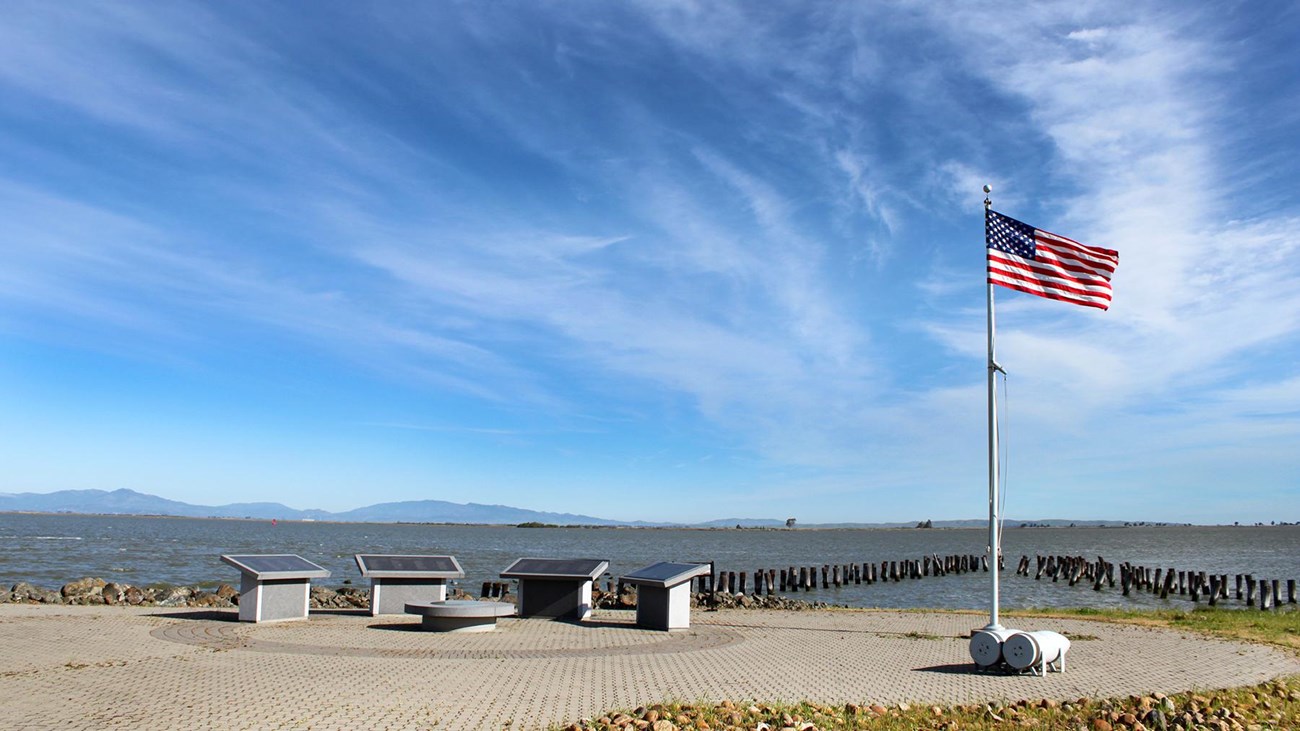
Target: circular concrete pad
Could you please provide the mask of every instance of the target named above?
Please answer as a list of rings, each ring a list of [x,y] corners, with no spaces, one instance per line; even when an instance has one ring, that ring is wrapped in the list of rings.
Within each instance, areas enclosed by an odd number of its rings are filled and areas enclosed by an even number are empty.
[[[469,600],[446,600],[435,602],[405,603],[405,613],[421,616],[421,628],[428,631],[468,633],[494,631],[497,618],[516,614],[515,605],[497,602]]]
[[[1074,620],[1016,620],[1018,630],[1050,629],[1067,635],[1072,643],[1066,672],[1040,677],[975,674],[968,652],[968,632],[982,619],[976,615],[864,611],[771,612],[757,611],[694,612],[692,629],[669,633],[637,629],[631,612],[598,611],[587,623],[505,618],[491,634],[422,633],[418,620],[340,613],[314,613],[307,622],[261,625],[236,623],[234,612],[103,607],[0,605],[0,703],[4,717],[26,728],[316,728],[477,729],[534,728],[659,701],[767,700],[833,703],[962,702],[996,699],[1110,696],[1242,685],[1300,672],[1300,659],[1278,649],[1192,636],[1180,632]]]

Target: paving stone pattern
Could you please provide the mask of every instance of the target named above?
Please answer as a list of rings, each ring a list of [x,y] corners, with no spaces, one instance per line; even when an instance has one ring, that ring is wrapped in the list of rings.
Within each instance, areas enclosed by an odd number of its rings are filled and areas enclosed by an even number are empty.
[[[0,729],[149,729],[526,729],[665,700],[702,701],[757,699],[773,701],[956,703],[990,699],[1071,698],[1244,685],[1300,671],[1300,659],[1276,649],[1157,630],[1083,621],[1036,620],[1017,623],[1020,629],[1053,629],[1074,637],[1065,672],[1041,678],[974,673],[967,654],[967,632],[983,622],[978,615],[856,611],[787,612],[747,611],[694,612],[692,630],[668,633],[637,629],[631,612],[599,611],[585,624],[537,619],[503,619],[492,634],[443,634],[418,631],[419,620],[343,613],[314,613],[309,621],[258,625],[236,623],[234,612],[126,608],[0,605]]]

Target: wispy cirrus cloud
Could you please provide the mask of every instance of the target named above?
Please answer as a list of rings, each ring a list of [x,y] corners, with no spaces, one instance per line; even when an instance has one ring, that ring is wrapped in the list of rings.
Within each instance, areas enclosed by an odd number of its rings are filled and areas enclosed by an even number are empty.
[[[935,25],[972,41],[966,63],[1003,93],[1023,99],[1034,122],[1055,148],[1050,195],[1038,197],[1021,217],[1087,242],[1121,251],[1114,306],[1107,315],[1089,318],[1020,303],[1014,295],[1001,308],[1002,351],[1020,396],[1019,414],[1050,430],[1029,442],[1050,444],[1052,435],[1086,444],[1095,430],[1110,437],[1096,447],[1115,461],[1115,470],[1138,470],[1153,480],[1167,464],[1157,455],[1181,452],[1192,445],[1259,440],[1259,447],[1277,459],[1294,433],[1242,421],[1225,409],[1242,378],[1260,380],[1262,393],[1288,394],[1288,373],[1267,364],[1267,348],[1296,341],[1300,301],[1293,284],[1300,272],[1293,256],[1300,229],[1289,215],[1254,221],[1230,221],[1228,209],[1236,195],[1231,172],[1240,162],[1222,153],[1234,133],[1219,116],[1226,91],[1214,84],[1216,70],[1239,62],[1200,18],[1189,21],[1140,9],[1120,14],[1103,2],[1072,8],[1038,6],[999,25],[995,37],[967,11],[944,12]],[[965,327],[935,327],[948,344],[970,355],[973,343],[958,335]],[[955,163],[962,179],[970,165]],[[1125,444],[1143,446],[1126,455]],[[1024,204],[1028,191],[1013,191]]]
[[[1271,347],[1291,354],[1300,320],[1295,250],[1300,219],[1280,207],[1235,220],[1230,211],[1256,177],[1239,176],[1223,72],[1247,63],[1205,18],[1113,3],[896,7],[672,2],[628,5],[325,7],[316,23],[287,25],[284,8],[104,6],[85,11],[28,5],[0,30],[0,98],[8,103],[0,155],[43,164],[10,165],[5,173],[3,327],[24,337],[75,340],[59,328],[72,325],[130,351],[201,354],[224,338],[291,342],[414,392],[455,393],[486,407],[427,423],[467,423],[484,434],[537,436],[540,423],[571,432],[576,419],[664,429],[684,412],[703,452],[743,453],[749,467],[728,477],[774,504],[802,490],[853,495],[952,490],[982,468],[983,350],[979,185],[992,182],[999,209],[1069,236],[1122,251],[1113,311],[1102,315],[1000,294],[1001,347],[1027,448],[1080,470],[1099,454],[1133,474],[1153,475],[1159,462],[1115,445],[1142,443],[1166,457],[1212,437],[1197,421],[1272,446],[1289,437],[1290,374],[1262,363]],[[528,429],[512,424],[511,410],[530,412]],[[404,415],[367,423],[426,424]]]

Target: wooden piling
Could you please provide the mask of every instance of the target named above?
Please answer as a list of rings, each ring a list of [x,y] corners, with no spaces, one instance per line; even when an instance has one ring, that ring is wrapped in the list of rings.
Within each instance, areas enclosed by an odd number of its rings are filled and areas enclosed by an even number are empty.
[[[1239,602],[1243,597],[1242,587],[1243,579],[1243,574],[1235,574],[1235,597]]]
[[[1296,595],[1296,579],[1288,579],[1286,584],[1288,597],[1287,602],[1291,604],[1297,604]]]
[[[1252,574],[1245,574],[1246,588],[1246,592],[1245,603],[1249,606],[1253,606],[1255,602],[1255,580]]]
[[[1272,586],[1268,580],[1259,580],[1260,596],[1259,606],[1260,610],[1266,610],[1270,608],[1272,603]]]

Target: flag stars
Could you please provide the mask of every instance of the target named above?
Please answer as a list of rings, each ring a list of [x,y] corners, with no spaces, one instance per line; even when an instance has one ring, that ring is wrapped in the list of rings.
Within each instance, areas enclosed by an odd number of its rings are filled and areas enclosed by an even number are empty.
[[[1033,227],[989,210],[986,214],[987,228],[987,243],[988,247],[1031,260],[1035,258],[1036,251]]]

